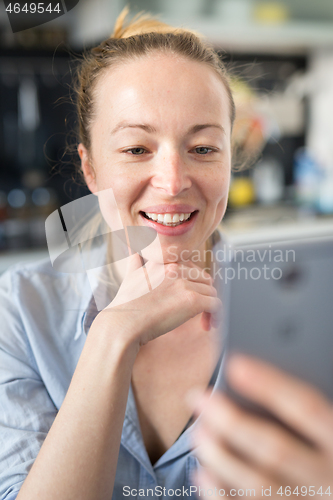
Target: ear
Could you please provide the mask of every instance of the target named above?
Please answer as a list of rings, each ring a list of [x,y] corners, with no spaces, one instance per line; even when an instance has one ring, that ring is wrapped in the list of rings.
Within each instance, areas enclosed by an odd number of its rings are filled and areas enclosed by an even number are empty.
[[[89,189],[92,193],[96,193],[98,190],[96,181],[95,172],[91,164],[89,152],[81,142],[78,146],[78,153],[80,157],[81,163],[81,168],[87,185]]]

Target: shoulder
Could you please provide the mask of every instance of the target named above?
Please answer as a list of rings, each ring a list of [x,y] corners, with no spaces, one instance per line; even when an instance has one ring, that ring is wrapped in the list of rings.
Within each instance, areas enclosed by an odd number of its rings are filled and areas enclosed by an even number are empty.
[[[72,277],[74,275],[67,273],[63,273],[55,271],[52,266],[49,257],[36,262],[20,263],[10,266],[8,270],[3,273],[0,277],[0,287],[7,287],[11,286],[12,291],[15,291],[17,284],[22,285],[28,282],[33,283],[36,288],[40,287],[42,288],[54,281],[68,283],[73,282]],[[79,281],[82,274],[77,274]]]
[[[12,301],[15,301],[16,295],[21,289],[21,285],[28,281],[33,277],[42,283],[44,274],[49,273],[53,269],[47,258],[41,261],[23,264],[21,263],[15,264],[9,267],[0,277],[0,296],[4,297],[4,293],[9,299],[9,294]]]
[[[0,277],[0,283],[3,287],[5,283],[9,284],[12,280],[30,278],[33,276],[38,276],[41,280],[44,275],[54,275],[58,274],[53,269],[49,258],[45,258],[36,262],[22,263],[18,263],[10,266]]]
[[[81,325],[82,317],[88,301],[92,293],[86,274],[68,274],[56,272],[48,259],[34,263],[14,265],[3,274],[0,278],[0,350],[11,353],[14,357],[29,361],[33,366],[48,370],[45,364],[45,359],[52,361],[55,366],[66,366],[67,373],[72,373],[79,355],[78,345],[75,341],[76,337],[82,330]]]
[[[4,308],[23,310],[26,306],[33,310],[42,312],[43,309],[48,309],[52,303],[53,310],[60,310],[67,307],[71,304],[75,307],[82,301],[85,293],[89,292],[89,285],[87,282],[87,277],[84,273],[73,274],[61,273],[54,270],[48,257],[37,262],[24,264],[16,264],[12,266],[4,273],[0,276],[0,299],[2,314]]]

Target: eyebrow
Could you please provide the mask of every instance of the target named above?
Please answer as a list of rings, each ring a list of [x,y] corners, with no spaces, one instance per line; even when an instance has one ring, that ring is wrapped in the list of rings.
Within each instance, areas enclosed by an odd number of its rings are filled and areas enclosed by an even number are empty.
[[[149,133],[156,133],[158,129],[148,124],[138,124],[134,123],[120,122],[111,132],[112,135],[116,133],[121,130],[128,128],[139,128]],[[220,130],[225,134],[225,130],[220,124],[216,123],[206,123],[202,124],[198,124],[193,126],[187,131],[186,135],[191,135],[196,133],[202,130],[207,128],[212,127],[216,128]]]

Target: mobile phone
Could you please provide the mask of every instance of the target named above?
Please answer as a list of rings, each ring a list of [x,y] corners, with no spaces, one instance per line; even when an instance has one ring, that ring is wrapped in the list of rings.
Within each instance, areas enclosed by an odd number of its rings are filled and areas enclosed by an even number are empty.
[[[233,254],[233,258],[224,274],[223,291],[225,314],[222,336],[223,354],[220,372],[217,382],[218,388],[227,394],[244,408],[270,418],[274,418],[268,411],[243,397],[231,388],[228,382],[225,369],[228,358],[235,353],[246,354],[270,363],[316,387],[329,399],[333,401],[333,234],[320,237],[290,240],[271,244],[267,243],[240,246]]]

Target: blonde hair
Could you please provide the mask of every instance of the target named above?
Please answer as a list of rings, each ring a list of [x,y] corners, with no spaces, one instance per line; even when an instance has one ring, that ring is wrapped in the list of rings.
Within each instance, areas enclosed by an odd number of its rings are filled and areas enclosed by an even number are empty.
[[[192,30],[172,27],[152,17],[147,13],[139,13],[129,22],[125,21],[130,10],[126,6],[117,19],[111,37],[104,41],[98,46],[86,53],[77,74],[76,96],[77,112],[79,123],[79,139],[89,152],[91,146],[90,135],[90,127],[93,119],[94,103],[94,90],[98,79],[104,70],[114,65],[137,58],[149,55],[157,51],[168,52],[206,65],[215,71],[224,85],[228,95],[230,106],[230,118],[232,126],[235,118],[235,106],[230,87],[229,78],[224,64],[212,46],[198,33]]]

